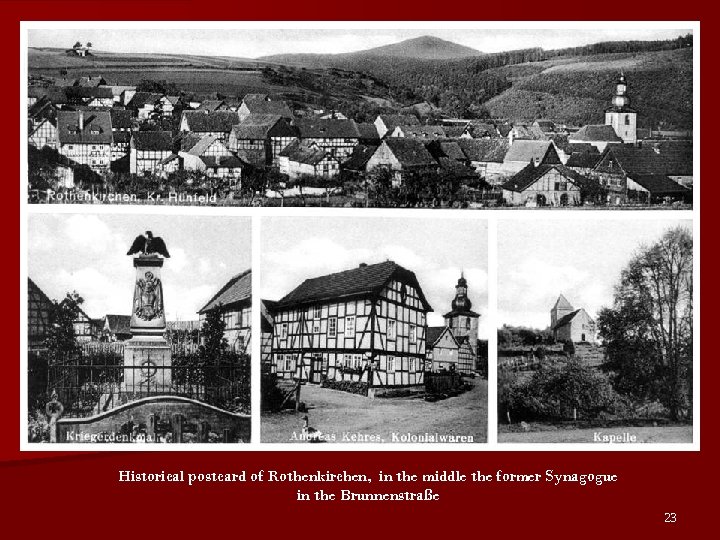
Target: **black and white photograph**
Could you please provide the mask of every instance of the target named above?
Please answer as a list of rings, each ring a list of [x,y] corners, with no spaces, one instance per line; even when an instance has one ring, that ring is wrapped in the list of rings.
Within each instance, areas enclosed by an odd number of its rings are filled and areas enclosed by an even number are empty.
[[[691,209],[693,202],[693,112],[694,38],[692,28],[669,28],[658,25],[526,28],[475,28],[471,25],[423,28],[356,25],[347,27],[197,27],[95,27],[78,23],[78,27],[32,28],[27,30],[27,143],[27,201],[34,204],[137,204],[160,205],[381,208],[486,208]]]
[[[250,443],[251,303],[251,227],[249,218],[141,215],[75,214],[36,214],[29,216],[27,298],[27,441],[35,443]]]
[[[487,441],[487,335],[490,329],[487,319],[487,223],[479,220],[326,217],[322,219],[267,217],[262,220],[261,237],[261,354],[261,442],[279,443],[481,443]]]
[[[693,443],[693,225],[689,219],[629,220],[541,220],[532,222],[499,220],[498,225],[498,327],[497,331],[498,423],[498,443]]]

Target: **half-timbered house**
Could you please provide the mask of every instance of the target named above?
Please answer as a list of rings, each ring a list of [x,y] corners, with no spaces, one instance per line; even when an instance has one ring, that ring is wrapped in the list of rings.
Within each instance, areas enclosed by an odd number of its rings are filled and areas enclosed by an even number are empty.
[[[275,305],[272,347],[272,368],[278,377],[324,384],[331,387],[342,387],[337,384],[349,382],[360,385],[371,396],[405,388],[422,388],[424,384],[426,314],[432,310],[414,273],[391,261],[370,265],[362,264],[357,268],[306,280]]]
[[[204,111],[183,111],[181,116],[180,129],[181,132],[190,132],[199,135],[215,135],[227,142],[232,131],[233,126],[239,122],[238,112],[230,111],[216,111],[212,112]]]
[[[234,276],[216,293],[210,299],[199,311],[201,322],[209,312],[216,309],[220,311],[225,325],[224,336],[232,350],[241,353],[249,352],[252,325],[251,316],[251,285],[252,277],[251,270],[247,270]]]
[[[240,105],[237,109],[237,113],[241,121],[251,114],[272,115],[278,115],[287,120],[293,120],[293,113],[284,101],[280,100],[276,100],[265,94],[247,94]]]
[[[439,165],[425,146],[421,140],[396,137],[386,137],[366,163],[367,172],[377,169],[384,168],[393,172],[393,185],[398,186],[402,184],[403,178],[410,174],[430,173],[438,170]]]
[[[280,152],[297,139],[297,130],[285,119],[279,115],[252,114],[245,117],[239,124],[234,126],[229,137],[228,147],[248,162],[256,166],[277,165]]]
[[[329,179],[339,175],[340,169],[340,165],[339,161],[325,150],[321,148],[314,142],[307,143],[295,141],[282,151],[278,155],[279,172],[283,174],[287,174],[290,179],[295,179],[305,176],[311,176]]]
[[[43,96],[28,109],[28,143],[40,149],[46,146],[52,148],[57,148],[57,110],[47,97]]]
[[[583,176],[579,173],[562,165],[536,165],[532,162],[502,185],[503,197],[508,204],[532,206],[565,206],[581,204],[583,190],[598,182]]]
[[[294,124],[298,131],[298,138],[304,143],[315,143],[326,152],[340,161],[342,161],[351,155],[355,146],[359,145],[360,133],[353,120],[330,119],[297,119]]]
[[[103,172],[108,170],[111,160],[112,131],[110,113],[106,111],[58,111],[57,120],[58,152],[76,164],[87,165],[96,172]]]
[[[164,159],[169,157],[173,152],[173,146],[172,133],[167,131],[139,131],[132,133],[130,144],[130,172],[133,174],[142,174],[146,172],[152,173]]]

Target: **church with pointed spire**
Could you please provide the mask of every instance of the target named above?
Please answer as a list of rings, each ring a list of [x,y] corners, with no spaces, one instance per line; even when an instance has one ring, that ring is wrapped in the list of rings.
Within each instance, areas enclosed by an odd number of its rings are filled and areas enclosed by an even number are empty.
[[[478,324],[480,315],[472,310],[472,303],[468,295],[468,284],[462,272],[455,287],[455,295],[451,303],[451,310],[444,315],[445,327],[428,327],[427,340],[428,359],[431,363],[431,370],[438,371],[443,369],[454,370],[463,373],[470,373],[477,369],[478,349]]]
[[[637,111],[630,106],[630,99],[627,90],[627,83],[625,75],[621,73],[616,85],[615,93],[612,99],[612,106],[605,111],[605,124],[610,125],[625,144],[635,144],[637,141]]]

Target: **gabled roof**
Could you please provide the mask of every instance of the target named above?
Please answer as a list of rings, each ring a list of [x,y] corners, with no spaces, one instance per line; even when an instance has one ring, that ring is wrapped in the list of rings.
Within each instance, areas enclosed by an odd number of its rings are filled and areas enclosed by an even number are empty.
[[[647,190],[653,195],[674,194],[681,192],[690,192],[687,188],[681,185],[668,177],[664,175],[641,175],[637,176],[633,176],[632,180]]]
[[[477,120],[470,120],[468,124],[471,130],[473,137],[499,137],[500,135],[498,131],[493,124]]]
[[[234,126],[232,130],[238,140],[246,139],[250,139],[254,140],[265,139],[269,136],[269,131],[284,117],[274,114],[250,114],[238,124]]]
[[[125,144],[129,143],[131,139],[132,133],[128,131],[112,131],[112,140],[114,144]]]
[[[222,100],[204,100],[200,105],[197,110],[203,110],[212,112],[217,110],[224,106],[225,102]]]
[[[354,171],[360,171],[365,170],[367,163],[377,149],[377,146],[359,144],[353,148],[353,152],[346,161],[342,164],[344,169]]]
[[[169,131],[138,131],[132,133],[132,137],[131,142],[136,150],[145,151],[173,151],[173,144],[172,133]]]
[[[579,187],[584,186],[594,181],[581,175],[577,172],[565,166],[558,164],[543,164],[536,166],[532,162],[524,168],[502,185],[502,189],[517,192],[522,192],[531,186],[550,171],[554,169],[571,182]]]
[[[237,112],[229,111],[216,111],[212,112],[196,111],[184,111],[182,116],[186,119],[189,130],[198,133],[207,133],[211,132],[222,133],[230,133],[234,125],[240,121]]]
[[[666,165],[666,174],[673,176],[693,176],[693,140],[687,141],[666,141],[648,142],[648,145],[658,152],[663,159]]]
[[[376,127],[373,123],[366,123],[356,122],[357,129],[360,135],[360,138],[369,141],[379,141],[380,137]]]
[[[535,120],[534,124],[545,132],[554,132],[555,130],[555,123],[549,120],[545,120],[537,119],[539,120]]]
[[[113,130],[124,129],[131,129],[133,126],[133,113],[131,110],[117,109],[110,109],[111,122]]]
[[[643,147],[637,147],[629,145],[609,145],[605,150],[596,168],[605,172],[606,167],[605,164],[612,161],[614,167],[619,166],[626,174],[634,179],[636,176],[659,175],[664,175],[669,174],[668,169],[670,168],[671,162],[667,160],[660,154],[651,148]]]
[[[360,138],[360,133],[354,121],[350,119],[345,120],[337,119],[297,119],[294,123],[298,130],[300,138]]]
[[[247,94],[244,98],[242,103],[245,105],[251,114],[276,114],[289,119],[293,118],[292,112],[285,102],[280,100],[273,100],[264,94]]]
[[[109,314],[105,316],[106,324],[110,332],[114,334],[132,334],[130,327],[131,316],[127,315],[117,315]]]
[[[425,310],[433,311],[425,297],[414,273],[404,268],[392,261],[386,261],[381,263],[369,265],[361,265],[357,268],[306,280],[278,302],[278,308],[287,308],[354,297],[371,297],[380,293],[392,279],[397,279],[408,283],[415,287]]]
[[[529,163],[533,161],[540,160],[545,161],[546,157],[549,157],[549,153],[556,155],[552,141],[524,140],[515,140],[510,147],[504,159],[504,162],[522,162]],[[559,163],[559,159],[556,161]]]
[[[608,125],[586,125],[576,132],[568,136],[568,139],[572,141],[605,142],[622,142],[622,138],[619,137],[612,126]]]
[[[494,138],[492,139],[460,139],[456,142],[462,150],[468,160],[476,162],[485,162],[502,163],[510,147],[509,142],[503,138]]]
[[[456,177],[463,177],[467,178],[472,177],[477,177],[477,173],[473,168],[466,165],[460,161],[447,157],[438,157],[437,161],[441,169],[447,172],[453,173]]]
[[[57,118],[58,137],[61,144],[112,144],[112,133],[110,112],[105,111],[58,111]],[[80,128],[81,118],[82,116],[82,129]]]
[[[541,128],[531,125],[524,125],[520,124],[513,127],[514,135],[514,139],[541,140],[547,140],[547,137]]]
[[[97,98],[110,99],[114,97],[113,95],[112,88],[108,87],[98,87],[76,86],[70,86],[72,87],[67,87],[65,91],[68,98],[88,99]]]
[[[201,314],[205,313],[215,308],[219,307],[226,308],[233,307],[241,303],[249,302],[251,298],[251,270],[249,269],[234,276],[216,293],[209,300],[197,313]]]
[[[468,125],[444,125],[443,127],[446,137],[451,138],[461,137],[464,133],[471,131]]]
[[[382,144],[387,146],[403,167],[411,168],[416,167],[426,167],[437,166],[438,164],[426,148],[422,141],[416,139],[412,139],[396,137],[385,138]]]
[[[183,141],[186,145],[191,142],[195,142],[190,147],[183,151],[188,154],[199,157],[203,155],[206,150],[214,143],[219,140],[219,136],[212,134],[207,134],[198,139],[195,137],[183,139]]]
[[[436,326],[432,327],[428,326],[426,332],[426,346],[429,348],[433,348],[435,344],[442,336],[447,331],[457,346],[458,344],[457,339],[451,331],[449,327],[445,326]]]
[[[209,156],[200,158],[208,169],[214,169],[227,168],[230,169],[242,169],[247,165],[239,157],[232,155],[228,156]]]
[[[393,130],[393,134],[399,129],[405,138],[414,138],[430,140],[432,139],[445,138],[447,137],[444,127],[439,125],[399,125]]]
[[[283,157],[287,157],[290,161],[305,164],[316,165],[322,161],[328,156],[327,152],[314,143],[307,143],[295,140],[280,152],[279,156]]]
[[[555,330],[569,323],[581,312],[586,311],[582,308],[575,310],[559,319],[556,323],[550,330]],[[592,319],[588,315],[588,318]]]
[[[586,168],[591,169],[595,167],[600,159],[600,153],[582,152],[573,152],[565,164],[567,167]]]
[[[33,105],[28,108],[28,118],[38,122],[48,118],[54,125],[55,122],[57,110],[47,96],[42,96]]]
[[[392,131],[396,127],[400,125],[408,126],[413,125],[421,125],[417,117],[413,115],[408,114],[408,115],[399,114],[395,115],[389,114],[382,114],[378,116],[378,117],[389,131]]]
[[[153,105],[162,98],[162,94],[158,93],[144,92],[136,92],[131,99],[127,104],[127,107],[131,109],[138,109],[142,108],[147,105]]]

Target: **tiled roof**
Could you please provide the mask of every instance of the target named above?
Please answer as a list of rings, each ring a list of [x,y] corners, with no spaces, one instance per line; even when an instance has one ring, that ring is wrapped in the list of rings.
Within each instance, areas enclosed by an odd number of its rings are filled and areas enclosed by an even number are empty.
[[[690,192],[687,188],[683,186],[664,175],[640,175],[638,176],[633,176],[632,180],[647,190],[654,195],[658,195],[685,192]]]
[[[403,167],[409,168],[418,167],[428,167],[437,166],[437,163],[425,146],[421,140],[396,137],[385,138],[382,144],[387,146]]]
[[[90,144],[111,144],[112,140],[111,118],[109,112],[105,111],[58,111],[57,118],[58,137],[61,144],[79,144],[83,143]],[[83,127],[80,130],[80,123],[81,115]]]
[[[599,153],[583,152],[573,152],[565,164],[567,167],[586,168],[591,169],[595,167],[599,161],[601,157]]]
[[[579,130],[568,137],[570,141],[608,142],[622,142],[622,140],[617,134],[612,126],[608,125],[586,125]]]
[[[396,131],[398,128],[402,131],[402,135],[406,138],[415,138],[428,140],[447,137],[444,127],[439,125],[401,125],[396,127]]]
[[[349,119],[345,120],[335,119],[297,119],[294,123],[298,130],[300,138],[335,138],[360,139],[360,133],[354,121]]]
[[[443,333],[447,330],[447,326],[428,326],[426,332],[426,345],[429,349],[436,343]]]
[[[607,147],[600,161],[597,166],[598,170],[604,171],[608,168],[605,164],[611,161],[616,164],[629,176],[633,177],[651,175],[664,175],[669,174],[668,169],[672,163],[666,160],[662,155],[650,148],[644,147],[636,147],[628,145],[613,145]]]
[[[124,129],[131,129],[133,126],[133,113],[131,110],[117,109],[110,109],[111,122],[113,130]]]
[[[566,315],[559,319],[556,323],[551,329],[554,330],[563,326],[569,323],[582,309],[578,309]]]
[[[560,294],[554,305],[553,309],[566,309],[573,310],[574,308],[564,296],[564,295]]]
[[[413,115],[401,115],[383,114],[378,116],[382,121],[388,131],[392,131],[396,127],[400,125],[408,126],[411,125],[421,125],[417,117]]]
[[[404,268],[392,261],[386,261],[381,263],[369,265],[362,265],[357,268],[306,280],[278,302],[278,308],[286,308],[352,297],[369,297],[379,294],[391,279],[395,278],[408,283],[415,287],[426,311],[432,311],[431,307],[425,298],[414,273]]]
[[[509,142],[503,138],[495,138],[493,139],[459,139],[457,143],[469,161],[502,163],[510,147]]]
[[[251,270],[247,270],[234,276],[200,309],[198,313],[202,314],[220,306],[225,307],[231,307],[242,302],[249,302],[251,298]]]
[[[365,169],[368,161],[372,156],[378,147],[376,146],[360,144],[354,147],[353,152],[346,161],[342,164],[344,169],[355,171],[360,171]]]
[[[66,95],[70,98],[90,99],[93,98],[113,98],[112,88],[108,87],[96,87],[76,86],[66,87]]]
[[[557,154],[554,150],[553,143],[550,141],[524,140],[515,140],[504,157],[504,162],[524,162],[528,163],[535,160],[543,160],[549,152]],[[556,161],[559,163],[559,159]]]
[[[528,188],[550,171],[554,169],[574,184],[580,187],[594,181],[581,175],[577,172],[562,165],[557,164],[547,165],[542,164],[537,166],[531,163],[524,168],[502,185],[502,188],[509,191],[521,192]]]
[[[237,112],[229,111],[216,111],[212,112],[194,111],[184,111],[183,115],[186,119],[190,131],[198,133],[207,133],[211,132],[222,133],[230,133],[234,125],[240,121]]]
[[[159,93],[141,92],[136,92],[131,99],[127,104],[127,107],[131,109],[138,109],[142,108],[146,105],[154,105],[163,95]]]
[[[225,104],[223,100],[204,100],[200,105],[197,110],[203,110],[212,112],[217,110]]]
[[[230,156],[204,156],[199,159],[204,163],[207,168],[214,169],[224,168],[233,169],[244,168],[245,164],[241,159],[232,155]]]
[[[267,139],[268,133],[275,124],[282,119],[282,116],[273,114],[251,114],[238,123],[240,124],[233,126],[233,132],[237,139]]]
[[[378,142],[380,138],[376,126],[372,123],[364,123],[356,122],[357,129],[360,135],[360,138],[368,141],[372,141],[377,140]]]
[[[314,143],[308,144],[297,140],[294,141],[281,151],[279,155],[283,157],[286,157],[291,161],[304,164],[316,165],[322,161],[327,155],[326,151],[320,148]]]
[[[183,151],[194,156],[202,156],[207,149],[215,142],[218,140],[218,135],[208,134],[203,136],[197,141],[195,137],[191,138],[193,139],[187,138],[183,141],[188,143],[192,141],[196,142],[191,147]]]
[[[542,129],[536,126],[518,125],[513,127],[514,133],[514,139],[541,140],[547,140],[547,136],[545,134]]]
[[[267,95],[261,94],[249,94],[244,97],[243,102],[251,114],[276,114],[289,119],[293,118],[292,112],[285,102],[280,100],[271,100]]]
[[[169,131],[138,131],[132,133],[132,143],[136,150],[147,151],[173,151],[173,144],[172,133]]]

